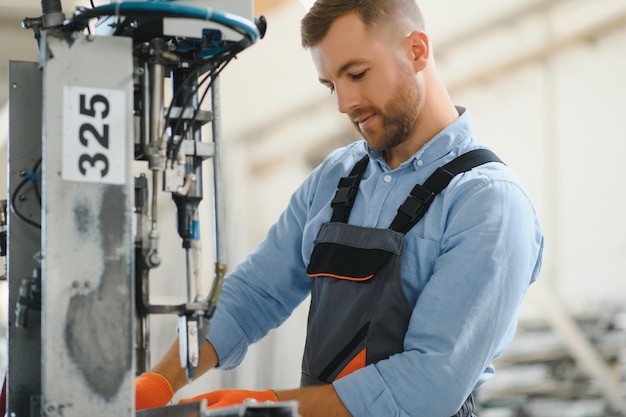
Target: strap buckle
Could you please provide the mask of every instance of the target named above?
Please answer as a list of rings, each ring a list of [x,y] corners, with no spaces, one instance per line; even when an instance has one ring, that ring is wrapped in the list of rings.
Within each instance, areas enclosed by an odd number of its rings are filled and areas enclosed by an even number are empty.
[[[359,176],[350,176],[346,177],[342,177],[340,180],[339,186],[333,199],[330,206],[334,207],[338,205],[345,205],[350,208],[353,204],[355,195],[358,189],[358,185],[360,178]]]
[[[435,197],[435,193],[418,184],[413,189],[405,201],[398,209],[398,213],[401,213],[408,217],[408,222],[411,223],[416,219],[422,217],[425,213]]]

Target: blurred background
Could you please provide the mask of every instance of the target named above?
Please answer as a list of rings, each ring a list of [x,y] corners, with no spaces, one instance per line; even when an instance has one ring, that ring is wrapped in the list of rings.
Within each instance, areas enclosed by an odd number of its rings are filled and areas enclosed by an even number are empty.
[[[534,200],[547,235],[544,268],[539,281],[532,286],[522,308],[518,333],[509,350],[498,360],[496,377],[477,392],[482,416],[611,416],[610,408],[625,407],[626,394],[626,190],[624,173],[626,90],[626,0],[420,0],[434,47],[435,60],[455,102],[469,108],[479,135],[520,175]],[[231,270],[263,237],[303,178],[334,148],[358,139],[346,117],[337,112],[335,100],[319,83],[308,52],[300,48],[299,23],[309,6],[298,0],[256,0],[256,15],[265,15],[268,22],[267,36],[230,63],[221,77],[227,209],[228,259]],[[178,394],[180,398],[220,387],[279,388],[297,387],[306,325],[306,301],[285,324],[251,349],[245,361],[237,370],[212,372]],[[8,60],[37,61],[37,48],[32,33],[19,27],[23,17],[41,15],[40,4],[35,0],[1,0],[0,19],[0,165],[6,167]],[[170,301],[186,297],[183,281],[184,256],[175,229],[174,204],[166,195],[159,210],[163,227],[161,245],[164,263],[154,275],[153,300]],[[158,359],[176,334],[176,317],[156,317],[151,321],[153,362]],[[212,278],[212,241],[209,220],[203,233],[207,290]],[[66,16],[77,6],[90,6],[88,1],[62,0]],[[0,190],[6,194],[6,168],[0,171]],[[7,364],[5,343],[0,344],[0,362]],[[3,301],[1,314],[6,315],[7,303]],[[0,284],[6,300],[6,282]]]

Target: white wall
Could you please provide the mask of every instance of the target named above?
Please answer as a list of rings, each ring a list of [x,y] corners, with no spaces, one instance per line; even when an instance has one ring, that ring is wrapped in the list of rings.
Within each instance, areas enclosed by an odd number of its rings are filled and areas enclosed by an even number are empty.
[[[596,307],[600,303],[623,306],[626,295],[624,252],[626,240],[626,224],[622,212],[626,197],[626,191],[620,184],[623,177],[621,157],[626,149],[626,135],[622,129],[621,114],[626,93],[626,81],[622,75],[626,69],[626,54],[618,52],[626,50],[626,30],[619,29],[595,41],[578,44],[540,62],[531,63],[499,78],[457,95],[458,100],[469,105],[482,135],[523,178],[535,201],[546,231],[547,244],[543,279],[554,285],[556,293],[570,309],[578,311]]]

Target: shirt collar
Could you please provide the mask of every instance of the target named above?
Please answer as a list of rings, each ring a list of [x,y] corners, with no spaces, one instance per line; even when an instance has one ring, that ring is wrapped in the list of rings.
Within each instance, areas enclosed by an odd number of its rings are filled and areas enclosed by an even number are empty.
[[[410,158],[401,164],[398,169],[410,164],[416,169],[420,166],[425,166],[442,158],[446,155],[459,144],[471,139],[474,133],[469,110],[461,106],[455,106],[460,116],[432,138],[423,146]],[[364,141],[368,153],[371,159],[379,162],[385,170],[390,170],[385,161],[383,152],[371,149]]]

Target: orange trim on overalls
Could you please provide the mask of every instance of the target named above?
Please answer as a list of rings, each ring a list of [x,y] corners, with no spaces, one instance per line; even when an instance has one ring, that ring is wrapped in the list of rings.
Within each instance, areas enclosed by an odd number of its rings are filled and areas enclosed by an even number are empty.
[[[335,379],[336,380],[348,375],[357,370],[366,367],[366,349],[364,348],[346,365]]]
[[[327,273],[318,273],[316,274],[307,274],[307,276],[311,278],[318,277],[325,277],[323,276],[339,279],[351,281],[365,281],[370,279],[373,278],[374,274],[372,274],[362,278],[357,278],[338,275],[331,274]]]

